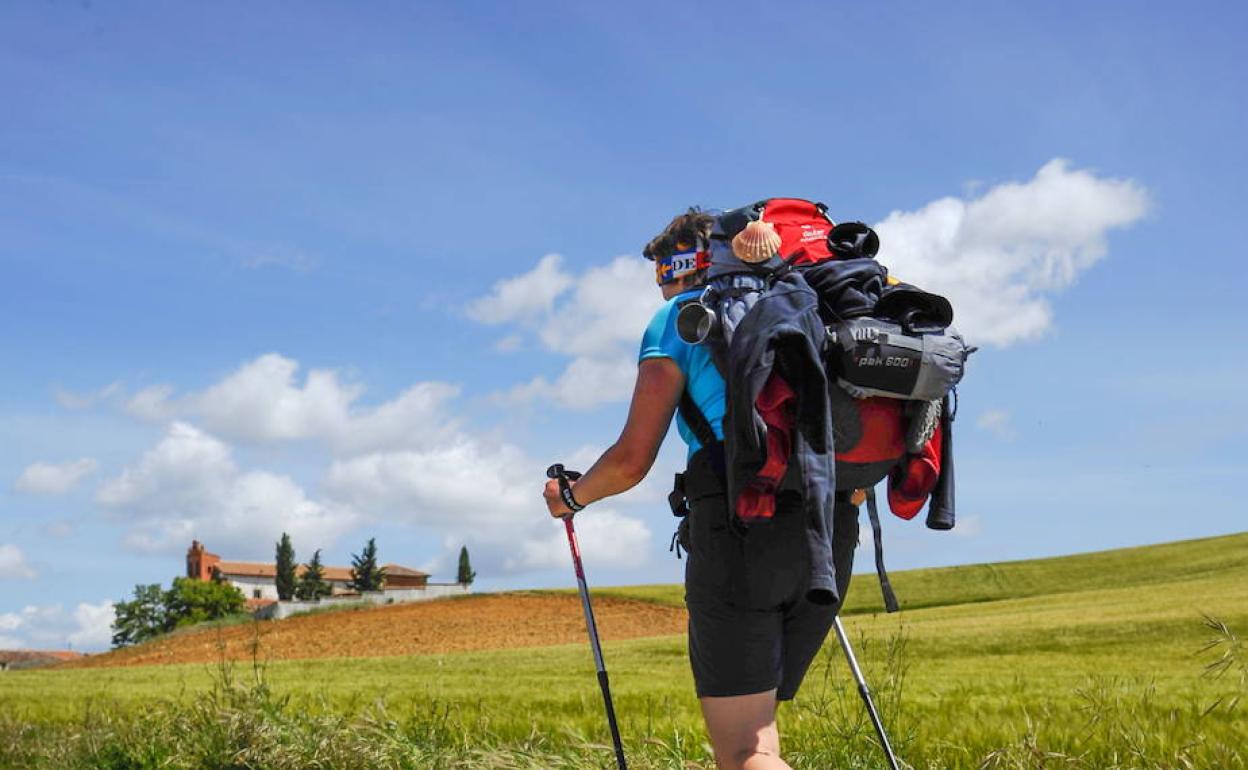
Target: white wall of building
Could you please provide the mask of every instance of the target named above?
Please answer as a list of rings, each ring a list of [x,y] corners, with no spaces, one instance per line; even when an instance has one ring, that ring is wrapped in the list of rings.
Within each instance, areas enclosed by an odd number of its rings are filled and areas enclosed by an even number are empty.
[[[241,591],[245,599],[270,599],[275,600],[279,599],[275,583],[271,578],[226,575],[226,581]]]
[[[282,619],[298,613],[329,607],[363,603],[382,605],[392,603],[408,603],[471,593],[470,586],[456,583],[454,584],[431,584],[424,588],[391,589],[377,592],[367,592],[357,595],[324,598],[318,601],[288,601],[275,603],[258,609],[253,615],[260,619]]]
[[[279,600],[275,580],[270,578],[233,575],[226,574],[225,581],[237,588],[243,593],[245,599],[264,599]],[[326,581],[334,591],[350,591],[348,583],[341,581]]]

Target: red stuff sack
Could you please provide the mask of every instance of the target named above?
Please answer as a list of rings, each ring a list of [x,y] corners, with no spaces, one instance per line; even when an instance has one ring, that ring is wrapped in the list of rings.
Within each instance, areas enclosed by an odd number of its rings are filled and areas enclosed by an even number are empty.
[[[824,204],[796,198],[771,198],[725,213],[720,218],[714,238],[724,244],[728,254],[732,253],[726,245],[750,222],[762,220],[772,224],[780,238],[779,259],[795,265],[813,264],[834,257],[827,239],[834,225]],[[732,257],[719,257],[721,262]]]
[[[834,436],[836,468],[836,488],[840,490],[864,489],[873,486],[885,478],[901,461],[906,453],[903,401],[879,396],[856,400],[838,386],[833,385],[829,390]]]

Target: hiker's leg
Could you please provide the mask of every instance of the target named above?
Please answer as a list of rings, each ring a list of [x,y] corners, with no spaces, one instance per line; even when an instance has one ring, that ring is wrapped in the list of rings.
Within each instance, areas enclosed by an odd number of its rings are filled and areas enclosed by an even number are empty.
[[[841,604],[844,604],[850,584],[855,553],[859,540],[859,507],[848,500],[837,499],[834,506],[834,519],[832,539],[837,586]]]
[[[783,702],[794,697],[812,662],[822,647],[832,627],[835,614],[840,606],[823,606],[811,604],[804,597],[785,608],[783,627],[782,671],[777,691],[777,700]],[[857,508],[848,502],[838,501],[835,508],[835,520],[833,534],[833,549],[838,591],[843,600],[848,590],[859,529]]]
[[[700,701],[718,767],[722,770],[792,770],[780,757],[779,738],[775,720],[776,708],[775,689],[748,695],[724,697],[702,697]]]

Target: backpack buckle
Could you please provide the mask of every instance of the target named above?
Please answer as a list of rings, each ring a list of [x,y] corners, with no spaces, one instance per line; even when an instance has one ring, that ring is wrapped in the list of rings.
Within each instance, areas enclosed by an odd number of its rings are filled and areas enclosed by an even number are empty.
[[[668,502],[673,515],[677,517],[686,517],[689,513],[689,509],[685,489],[685,473],[676,473],[674,479],[672,491],[668,494]]]

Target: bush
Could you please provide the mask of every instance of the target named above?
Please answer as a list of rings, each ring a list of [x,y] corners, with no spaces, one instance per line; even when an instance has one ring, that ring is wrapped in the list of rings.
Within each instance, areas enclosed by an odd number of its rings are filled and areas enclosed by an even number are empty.
[[[137,644],[176,628],[225,617],[243,612],[246,601],[239,590],[226,583],[179,577],[174,579],[170,589],[162,591],[159,584],[139,585],[135,587],[134,600],[115,603],[112,642],[114,648]]]
[[[245,606],[245,600],[240,590],[228,584],[181,577],[174,579],[171,589],[165,593],[165,630],[219,618],[242,612]]]

